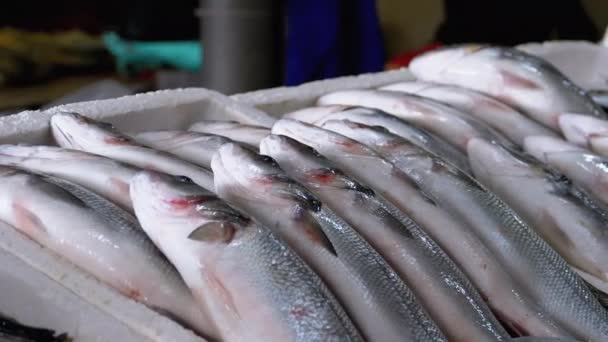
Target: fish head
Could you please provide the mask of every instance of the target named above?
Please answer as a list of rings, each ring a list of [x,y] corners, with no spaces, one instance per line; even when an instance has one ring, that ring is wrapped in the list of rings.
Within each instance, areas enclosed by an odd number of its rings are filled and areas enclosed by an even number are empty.
[[[262,140],[260,144],[260,152],[266,155],[273,157],[279,164],[284,169],[298,181],[304,184],[308,187],[319,188],[330,187],[355,191],[369,195],[373,195],[373,191],[357,182],[332,165],[332,163],[312,148],[286,136],[271,134]]]
[[[136,214],[142,225],[153,239],[157,240],[168,234],[177,234],[181,238],[206,242],[227,244],[237,240],[250,223],[250,219],[243,215],[213,194],[205,190],[194,183],[189,178],[181,176],[173,176],[151,171],[141,171],[131,180],[130,191]]]
[[[427,52],[413,59],[408,66],[409,70],[418,78],[429,81],[441,81],[440,75],[444,68],[446,68],[469,55],[477,52],[484,48],[484,45],[472,44],[465,44],[467,45],[453,46],[438,49]]]
[[[79,114],[71,112],[62,112],[54,115],[51,119],[51,126],[54,137],[58,144],[63,147],[84,150],[94,149],[98,147],[112,145],[130,145],[134,143],[130,138],[118,131],[112,124],[95,120]]]
[[[305,210],[316,211],[320,210],[321,204],[309,191],[288,176],[274,159],[268,156],[259,154],[241,145],[234,143],[223,144],[213,158],[211,164],[213,170],[216,192],[222,196],[237,201],[244,198],[251,202],[250,198],[255,198],[257,202],[279,206],[296,206]]]
[[[272,129],[272,133],[289,137],[314,148],[321,153],[330,152],[339,152],[348,155],[359,155],[364,156],[375,155],[371,149],[364,145],[343,135],[318,127],[298,121],[290,119],[281,119],[275,123]]]

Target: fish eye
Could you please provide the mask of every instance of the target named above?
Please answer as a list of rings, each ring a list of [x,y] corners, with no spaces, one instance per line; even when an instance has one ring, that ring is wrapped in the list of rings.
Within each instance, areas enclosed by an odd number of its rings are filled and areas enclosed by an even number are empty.
[[[179,182],[186,184],[194,184],[193,180],[191,178],[184,176],[175,176],[175,179]]]
[[[278,166],[278,164],[274,158],[264,155],[263,156],[262,154],[261,159],[263,162],[268,163],[274,166]]]
[[[116,128],[113,124],[106,122],[99,122],[99,125],[103,128],[109,130],[116,130]]]

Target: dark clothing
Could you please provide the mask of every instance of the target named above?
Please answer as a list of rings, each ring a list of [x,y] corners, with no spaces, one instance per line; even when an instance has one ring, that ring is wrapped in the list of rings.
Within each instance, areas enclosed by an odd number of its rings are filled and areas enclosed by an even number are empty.
[[[585,11],[580,1],[576,0],[444,0],[446,19],[439,28],[436,39],[446,44],[452,44],[470,42],[486,43],[504,45],[514,45],[527,42],[554,39],[590,40],[595,41],[599,39],[597,30]]]

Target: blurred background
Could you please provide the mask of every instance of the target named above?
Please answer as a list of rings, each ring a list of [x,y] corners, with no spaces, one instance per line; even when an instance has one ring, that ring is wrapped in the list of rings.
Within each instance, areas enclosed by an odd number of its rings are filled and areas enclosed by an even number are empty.
[[[67,0],[47,2],[21,0],[4,2],[0,17],[0,115],[78,101],[109,98],[152,90],[181,87],[202,86],[229,94],[284,85],[295,85],[315,80],[405,67],[416,54],[444,45],[471,42],[509,45],[558,39],[600,41],[608,23],[608,1],[604,0],[486,0],[239,0],[161,1],[156,2],[131,0],[94,2]]]

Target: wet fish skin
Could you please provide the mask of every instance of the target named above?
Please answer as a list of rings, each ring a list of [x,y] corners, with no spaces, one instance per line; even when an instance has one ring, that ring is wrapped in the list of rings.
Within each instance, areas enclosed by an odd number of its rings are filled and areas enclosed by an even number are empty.
[[[385,113],[379,110],[361,107],[348,107],[342,111],[333,111],[329,114],[326,114],[326,107],[313,107],[304,112],[300,111],[286,114],[284,117],[293,119],[319,126],[330,120],[347,120],[372,126],[378,126],[383,127],[393,133],[414,142],[418,146],[448,161],[463,171],[470,174],[471,172],[466,155],[445,141],[421,129],[394,116]],[[328,106],[342,108],[345,106]]]
[[[366,146],[333,132],[290,119],[283,119],[276,122],[272,129],[273,134],[287,136],[313,148],[333,162],[335,166],[347,172],[355,179],[374,190],[380,196],[417,222],[424,229],[431,225],[440,231],[455,223],[449,220],[433,220],[434,216],[438,214],[432,201],[427,197],[421,196],[419,188],[397,169]],[[495,337],[490,337],[492,331],[501,331],[500,326],[477,292],[463,274],[455,267],[444,264],[441,270],[451,275],[449,281],[445,281],[442,294],[444,300],[438,303],[433,300],[438,298],[431,293],[418,292],[417,297],[424,301],[423,304],[448,338],[482,340]],[[469,325],[454,324],[454,317],[468,317]]]
[[[198,302],[210,315],[225,341],[360,341],[358,334],[332,295],[317,276],[279,239],[266,228],[255,223],[222,201],[216,196],[189,182],[150,171],[145,171],[136,175],[131,185],[131,192],[137,216],[148,235],[157,241],[160,247],[176,266],[192,290]]]
[[[466,152],[467,142],[474,137],[482,138],[515,149],[514,145],[506,138],[488,126],[454,108],[431,99],[412,94],[401,93],[392,91],[372,90],[344,90],[326,94],[318,99],[318,103],[322,105],[328,104],[357,105],[379,109],[426,130],[442,138],[463,152]]]
[[[100,156],[80,151],[67,149],[51,146],[1,145],[0,146],[0,165],[14,166],[37,173],[41,173],[71,181],[91,190],[103,196],[127,211],[132,213],[133,211],[129,194],[129,184],[132,177],[138,172],[137,168]]]
[[[518,255],[528,256],[537,262],[532,269],[525,268],[525,263],[513,268],[516,275],[544,287],[539,288],[536,294],[538,298],[552,298],[544,301],[542,305],[552,310],[556,319],[578,337],[589,340],[605,340],[608,336],[608,312],[602,307],[579,277],[569,269],[564,269],[566,265],[565,261],[546,245],[552,245],[574,267],[584,267],[589,260],[606,260],[600,255],[608,252],[602,245],[601,233],[597,230],[605,229],[598,226],[598,217],[584,206],[576,204],[566,191],[562,189],[564,185],[553,179],[542,170],[532,168],[525,162],[514,157],[496,145],[486,142],[481,139],[474,139],[469,142],[469,156],[476,178],[505,201],[533,227],[537,234],[546,239],[547,243],[540,241],[536,235],[521,229],[514,231],[514,237],[521,246],[521,253],[512,255],[513,261],[519,260]]]
[[[608,206],[608,160],[600,156],[594,154],[585,149],[569,143],[561,139],[557,138],[542,136],[527,137],[524,144],[525,151],[533,156],[540,161],[547,164],[556,169],[597,199],[601,201],[604,206]]]
[[[134,217],[100,196],[77,185],[57,178],[38,176],[0,165],[0,219],[41,245],[60,255],[124,295],[155,309],[170,313],[174,317],[190,326],[206,337],[217,337],[216,333],[206,316],[192,302],[192,295],[178,274],[143,232]]]
[[[444,302],[442,284],[450,267],[454,267],[449,259],[434,242],[415,222],[361,184],[334,167],[328,160],[309,147],[285,136],[270,135],[261,142],[261,152],[271,156],[292,176],[307,187],[327,205],[356,229],[372,246],[378,250],[416,293],[423,291],[430,297],[436,297],[433,301]],[[498,328],[489,339],[494,340],[508,339],[508,335],[497,322],[493,322]],[[451,315],[451,323],[465,326],[472,324],[467,316]],[[467,338],[477,340],[479,336],[455,336],[450,337],[462,340]],[[466,243],[458,246],[465,249]]]
[[[188,130],[203,133],[213,134],[226,137],[237,142],[243,143],[255,148],[259,147],[259,143],[266,135],[270,134],[270,130],[266,127],[244,124],[239,123],[235,121],[214,121],[209,120],[205,121],[200,121],[191,125]]]
[[[603,156],[608,156],[608,121],[603,119],[596,118],[585,115],[571,113],[567,114],[561,115],[559,119],[559,123],[562,133],[567,140],[581,147],[586,147]]]
[[[188,131],[177,131],[149,131],[136,134],[133,138],[140,144],[159,150],[165,151],[175,155],[182,159],[209,169],[212,157],[219,147],[225,143],[232,142],[231,139],[218,135]]]
[[[472,116],[490,126],[507,137],[518,146],[522,146],[524,138],[528,136],[550,136],[557,137],[555,132],[530,119],[520,112],[509,106],[491,97],[473,90],[456,86],[442,84],[438,83],[418,81],[405,82],[397,83],[380,88],[380,90],[384,90],[397,91],[416,94],[425,97],[447,104],[456,108],[463,112]]]
[[[260,155],[235,144],[224,144],[214,157],[212,163],[216,184],[216,192],[222,197],[248,213],[276,232],[321,276],[335,294],[367,340],[391,341],[408,340],[444,340],[442,335],[417,302],[405,284],[377,253],[349,226],[324,206],[304,187],[287,176],[272,158]]]
[[[554,67],[541,59],[516,49],[469,44],[441,49],[418,56],[409,64],[410,71],[421,80],[461,86],[483,92],[519,109],[537,121],[554,130],[558,130],[558,115],[567,112],[577,112],[599,117],[607,117],[601,108],[579,88]]]
[[[138,144],[131,138],[121,133],[111,124],[95,120],[79,114],[70,112],[62,112],[51,116],[51,127],[54,138],[61,147],[75,149],[104,156],[110,158],[145,169],[149,169],[174,175],[182,175],[190,178],[196,183],[208,190],[213,189],[213,176],[209,170],[180,159],[166,152],[152,149]]]
[[[513,277],[504,263],[494,255],[501,255],[506,259],[510,258],[499,246],[513,243],[505,231],[511,230],[518,220],[510,210],[501,210],[499,206],[491,207],[484,203],[498,200],[471,178],[411,143],[383,129],[346,121],[327,121],[322,127],[360,142],[370,147],[405,173],[428,196],[446,213],[425,213],[435,220],[445,216],[445,221],[454,220],[460,223],[451,225],[445,224],[446,229],[432,229],[434,225],[428,225],[431,236],[453,257],[483,295],[493,310],[511,330],[522,335],[549,336],[570,336],[553,321],[549,311],[537,305],[535,298],[522,281]]]

